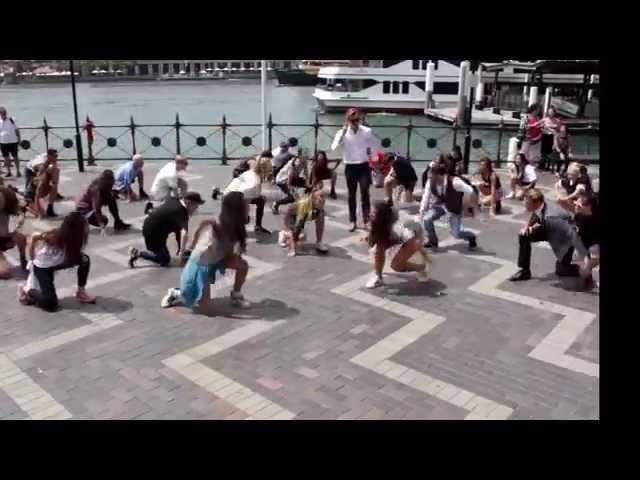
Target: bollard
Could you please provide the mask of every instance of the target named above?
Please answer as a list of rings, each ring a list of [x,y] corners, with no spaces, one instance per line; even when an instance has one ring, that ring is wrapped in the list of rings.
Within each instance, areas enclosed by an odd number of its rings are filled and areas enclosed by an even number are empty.
[[[552,95],[552,87],[547,87],[545,91],[544,110],[545,115],[547,114],[546,113],[549,109],[551,105]]]
[[[518,154],[519,153],[518,148],[518,144],[519,142],[517,137],[512,137],[509,139],[508,154],[508,161],[511,162],[515,162]]]
[[[530,89],[530,93],[529,97],[528,106],[530,106],[534,105],[538,103],[538,87],[533,85]]]
[[[424,113],[427,114],[427,112],[430,108],[434,108],[435,104],[433,100],[433,92],[434,74],[435,66],[433,62],[429,61],[427,65],[425,76],[425,102]]]
[[[501,147],[503,134],[504,126],[503,118],[501,118],[499,126],[498,137],[497,153],[496,162],[496,168],[500,168],[501,162]]]
[[[459,75],[458,92],[457,118],[460,125],[464,126],[466,107],[466,99],[465,94],[467,90],[468,73],[470,65],[470,61],[463,61],[460,65]]]

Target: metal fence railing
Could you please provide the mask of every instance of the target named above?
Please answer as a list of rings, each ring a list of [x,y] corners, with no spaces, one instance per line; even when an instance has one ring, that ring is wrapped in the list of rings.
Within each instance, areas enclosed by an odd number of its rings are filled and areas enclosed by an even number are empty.
[[[132,116],[128,125],[95,125],[92,153],[95,160],[126,160],[136,153],[143,154],[146,160],[164,160],[173,158],[178,153],[188,156],[192,160],[220,160],[223,164],[255,155],[261,151],[261,124],[230,123],[224,115],[220,124],[182,124],[177,114],[174,122],[165,124],[136,124]],[[463,146],[467,132],[466,128],[446,125],[419,125],[410,120],[404,124],[388,124],[369,122],[384,151],[390,150],[398,152],[417,162],[430,161],[439,151],[448,152],[455,144]],[[314,154],[319,150],[329,151],[333,139],[342,124],[320,123],[317,114],[314,123],[274,123],[270,115],[267,125],[268,146],[271,151],[284,140],[296,138],[299,146]],[[21,127],[22,136],[21,149],[27,158],[43,152],[48,148],[57,148],[61,160],[76,160],[77,156],[74,144],[75,128],[66,126],[50,126],[45,119],[40,127]],[[517,126],[500,124],[495,126],[472,126],[470,134],[472,141],[470,162],[474,163],[486,156],[495,161],[498,167],[507,160],[509,138],[519,133]],[[573,150],[576,155],[593,158],[593,163],[599,163],[599,128],[586,125],[572,128]],[[87,158],[87,137],[82,137],[83,149]]]

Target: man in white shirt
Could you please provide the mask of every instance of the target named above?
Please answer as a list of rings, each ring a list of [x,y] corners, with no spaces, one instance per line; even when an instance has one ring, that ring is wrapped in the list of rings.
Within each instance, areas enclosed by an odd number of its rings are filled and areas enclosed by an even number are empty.
[[[361,206],[365,229],[368,228],[370,208],[369,189],[372,182],[371,171],[369,165],[369,156],[377,146],[377,142],[369,127],[361,125],[361,114],[359,110],[352,108],[347,111],[345,125],[335,136],[331,147],[334,152],[338,147],[342,147],[342,156],[345,167],[345,173],[348,190],[349,219],[352,223],[351,233],[357,228],[356,215],[356,191],[359,184],[361,195]]]
[[[175,160],[167,164],[157,173],[150,190],[151,197],[154,201],[163,202],[169,198],[174,197],[180,198],[186,193],[188,186],[186,181],[182,177],[182,173],[186,170],[188,163],[187,158],[181,155],[176,155]],[[154,207],[152,203],[148,202],[145,207],[145,215]]]
[[[279,154],[288,152],[292,156],[297,156],[299,152],[297,139],[295,137],[291,137],[286,141],[281,142],[280,147],[272,150],[272,156],[274,160]]]
[[[16,168],[16,176],[21,177],[18,153],[18,146],[20,142],[20,131],[12,117],[7,117],[7,112],[4,106],[0,106],[0,150],[4,160],[7,171],[5,177],[12,177],[10,157],[13,158]]]
[[[462,220],[464,207],[463,196],[467,195],[472,197],[472,201],[476,194],[473,188],[459,177],[447,175],[447,168],[442,165],[436,165],[432,170],[430,179],[426,182],[420,206],[419,216],[422,220],[429,239],[426,248],[438,248],[438,239],[433,222],[446,214],[449,214],[449,222],[450,232],[453,237],[460,239],[468,240],[470,250],[477,248],[476,238],[474,234],[463,229]]]

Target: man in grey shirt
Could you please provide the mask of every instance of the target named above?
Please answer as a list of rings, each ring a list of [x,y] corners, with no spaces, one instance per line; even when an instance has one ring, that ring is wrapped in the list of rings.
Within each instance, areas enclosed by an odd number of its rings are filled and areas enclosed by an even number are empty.
[[[272,171],[273,179],[275,179],[280,171],[294,155],[290,152],[289,148],[290,146],[288,142],[283,141],[280,145],[280,149],[277,154],[273,156],[272,163],[273,169]]]

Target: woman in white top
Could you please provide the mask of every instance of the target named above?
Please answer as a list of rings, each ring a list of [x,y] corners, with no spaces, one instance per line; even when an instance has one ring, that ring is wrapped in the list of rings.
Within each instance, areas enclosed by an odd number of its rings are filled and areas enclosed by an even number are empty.
[[[221,212],[217,221],[214,219],[202,221],[194,236],[188,261],[182,272],[180,289],[170,288],[160,305],[164,308],[181,305],[206,313],[211,304],[211,284],[215,283],[217,275],[222,276],[227,268],[236,270],[234,285],[230,300],[234,306],[246,308],[250,306],[241,293],[241,289],[246,279],[248,271],[248,264],[240,255],[246,251],[246,242],[247,234],[244,219],[247,215],[247,205],[241,192],[231,192],[223,197]]]
[[[304,155],[300,155],[291,159],[281,168],[276,177],[276,186],[284,193],[285,197],[279,200],[275,201],[272,207],[272,213],[278,215],[279,206],[295,202],[294,188],[304,188],[308,187],[309,177],[308,163]]]
[[[537,177],[534,166],[530,164],[526,157],[523,153],[519,153],[514,163],[510,167],[510,177],[511,191],[505,198],[510,199],[514,198],[518,200],[522,200],[526,192],[535,187]]]
[[[76,299],[81,303],[95,303],[96,298],[85,290],[90,268],[90,258],[82,251],[88,240],[89,227],[86,220],[80,212],[73,212],[67,215],[59,228],[43,233],[36,233],[32,235],[30,248],[31,270],[27,283],[18,285],[18,299],[21,304],[26,305],[34,304],[43,310],[52,312],[57,310],[59,305],[54,283],[54,275],[57,270],[67,269],[78,266]]]
[[[272,155],[270,151],[264,151],[257,156],[255,161],[249,170],[234,178],[224,191],[222,195],[226,195],[232,192],[238,192],[243,193],[244,199],[247,203],[256,205],[256,218],[254,232],[269,235],[272,233],[262,226],[263,213],[266,200],[262,193],[262,184],[266,182],[272,170],[272,165],[271,163]],[[250,218],[246,216],[247,224]]]
[[[379,201],[374,204],[370,232],[366,238],[369,246],[374,252],[374,266],[375,274],[366,285],[367,288],[375,288],[383,284],[382,278],[387,250],[391,250],[391,268],[398,272],[416,272],[417,281],[426,281],[428,268],[432,261],[423,246],[423,239],[424,235],[420,224],[414,220],[406,221],[400,221],[396,210],[387,201]],[[417,253],[424,259],[422,264],[413,263],[409,260]]]

